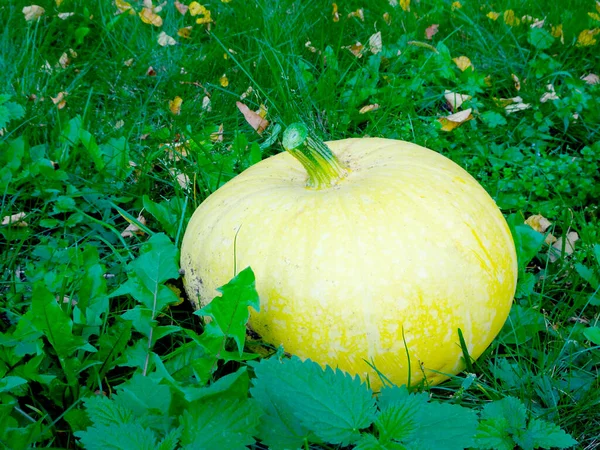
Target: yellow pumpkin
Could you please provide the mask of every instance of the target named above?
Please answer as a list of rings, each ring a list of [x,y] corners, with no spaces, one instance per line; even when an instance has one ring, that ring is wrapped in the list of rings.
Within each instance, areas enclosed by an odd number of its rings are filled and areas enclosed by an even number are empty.
[[[260,313],[252,310],[249,325],[265,341],[277,346],[282,345],[286,352],[368,378],[375,389],[382,385],[378,371],[395,384],[438,383],[465,368],[457,330],[461,329],[470,355],[476,359],[494,339],[507,318],[516,287],[517,263],[513,240],[505,219],[492,199],[474,178],[447,157],[409,142],[377,138],[348,139],[324,143],[314,139],[301,124],[293,124],[284,133],[283,144],[287,151],[266,159],[243,172],[208,197],[193,214],[182,243],[181,260],[187,293],[196,306],[203,306],[217,295],[216,288],[228,282],[238,270],[252,266],[261,303]]]

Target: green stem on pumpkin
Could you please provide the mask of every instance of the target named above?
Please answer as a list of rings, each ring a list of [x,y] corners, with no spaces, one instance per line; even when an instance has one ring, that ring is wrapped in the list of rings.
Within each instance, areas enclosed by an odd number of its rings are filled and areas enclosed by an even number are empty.
[[[283,134],[283,147],[303,165],[308,174],[307,188],[320,189],[329,187],[334,185],[348,174],[349,170],[343,165],[324,142],[309,133],[308,128],[302,123],[296,122],[287,127]]]

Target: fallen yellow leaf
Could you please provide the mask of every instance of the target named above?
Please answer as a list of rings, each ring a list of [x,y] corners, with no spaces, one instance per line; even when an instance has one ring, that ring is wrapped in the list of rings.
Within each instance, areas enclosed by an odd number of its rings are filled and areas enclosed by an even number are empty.
[[[131,4],[123,0],[115,0],[115,3],[118,10],[118,14],[125,13],[123,12],[128,12],[132,15],[136,13],[135,12],[132,7]]]
[[[181,97],[177,96],[172,100],[169,100],[169,108],[172,113],[178,116],[181,112],[181,106],[183,101]]]
[[[600,29],[596,28],[597,29],[588,29],[584,30],[579,34],[576,45],[579,47],[591,46],[597,43],[596,39],[594,38],[599,32],[600,34]]]
[[[389,13],[387,12],[386,11],[383,15],[384,22],[389,26],[391,23],[391,17]]]
[[[192,28],[191,26],[187,26],[187,27],[180,28],[177,33],[178,35],[179,36],[186,39],[190,39]]]
[[[211,16],[211,12],[204,6],[196,2],[192,2],[189,6],[189,11],[192,16],[201,16],[195,20],[197,24],[207,24],[212,22]]]
[[[62,91],[58,93],[56,97],[51,97],[52,100],[55,105],[57,105],[58,109],[63,109],[66,105],[66,97],[68,94],[66,91]]]
[[[491,11],[485,16],[487,17],[494,21],[498,19],[500,15],[500,14],[496,12]]]
[[[379,104],[371,104],[369,105],[363,106],[359,111],[360,114],[364,114],[379,109]]]
[[[467,68],[472,68],[470,69],[474,70],[474,68],[469,58],[465,56],[459,56],[461,57],[453,58],[453,60],[459,69],[464,72]]]
[[[588,14],[592,19],[596,21],[600,21],[600,15],[598,13],[592,12],[588,12]]]
[[[338,22],[339,20],[339,16],[338,7],[336,3],[332,3],[332,17],[334,22]]]
[[[410,10],[410,0],[400,0],[399,3],[402,9],[405,11],[409,12]]]
[[[575,244],[579,237],[577,232],[572,231],[568,233],[565,238],[561,237],[556,240],[552,245],[549,250],[548,255],[551,262],[554,262],[560,258],[564,247],[564,256],[569,256],[574,252]]]
[[[22,9],[22,12],[26,21],[30,21],[37,20],[45,13],[45,9],[43,7],[36,5],[30,5],[32,6],[27,6]]]
[[[382,37],[381,32],[378,32],[369,37],[369,48],[372,54],[376,54],[382,51],[383,47],[382,42]]]
[[[462,8],[462,4],[458,1],[452,2],[451,9],[454,10]]]
[[[172,37],[168,35],[163,31],[159,34],[159,35],[157,40],[158,44],[164,47],[167,46],[172,46],[177,44],[177,41]]]
[[[553,37],[560,38],[562,44],[564,44],[564,39],[563,26],[564,25],[561,24],[554,26],[551,27],[551,33]]]
[[[359,19],[364,22],[364,12],[362,8],[361,8],[348,14],[348,18],[357,17],[355,18]]]
[[[217,132],[215,132],[211,133],[210,138],[211,141],[215,143],[218,142],[223,142],[223,130],[224,132],[223,124],[220,124],[220,125]]]
[[[261,103],[258,110],[256,112],[261,118],[265,119],[267,115],[268,111],[268,109],[265,105]]]
[[[438,120],[442,125],[441,129],[444,131],[451,131],[458,127],[465,122],[474,118],[471,114],[472,110],[473,109],[469,108],[467,109],[450,115],[446,117],[439,118]]]
[[[220,77],[219,82],[222,87],[226,87],[229,85],[229,81],[226,75],[227,74],[223,74],[221,78]]]
[[[520,24],[520,19],[516,17],[514,11],[512,10],[506,10],[503,15],[504,20],[506,24],[512,27],[512,26],[516,26]]]
[[[520,91],[521,87],[521,85],[519,77],[513,73],[511,73],[511,77],[513,80],[515,88],[518,91]]]
[[[466,95],[460,94],[446,90],[445,89],[444,96],[453,113],[460,107],[464,101],[468,101],[472,98],[470,95]]]
[[[161,17],[152,10],[154,9],[145,7],[139,14],[142,21],[147,24],[150,24],[157,27],[162,27],[163,21]]]
[[[541,233],[545,233],[546,230],[550,227],[552,223],[546,218],[541,215],[537,214],[538,215],[532,215],[525,220],[525,223],[535,230]]]
[[[268,121],[258,113],[251,110],[243,103],[238,101],[236,105],[240,111],[243,115],[248,124],[260,134],[266,129],[270,122]]]

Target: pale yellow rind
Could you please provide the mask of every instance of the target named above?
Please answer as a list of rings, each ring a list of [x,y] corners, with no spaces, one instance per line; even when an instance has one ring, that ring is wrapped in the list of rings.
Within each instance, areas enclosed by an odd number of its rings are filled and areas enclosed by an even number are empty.
[[[181,260],[188,296],[204,305],[217,295],[216,288],[228,282],[238,271],[250,265],[255,272],[262,310],[251,314],[250,325],[264,340],[275,345],[283,344],[285,351],[368,378],[375,389],[382,383],[367,361],[397,385],[409,381],[407,350],[411,360],[410,381],[412,385],[425,377],[434,385],[464,369],[457,329],[462,329],[471,356],[477,358],[493,340],[506,320],[516,288],[517,264],[514,244],[508,227],[496,204],[475,179],[449,159],[417,145],[395,140],[367,138],[327,142],[343,164],[350,168],[350,175],[330,189],[312,190],[305,188],[306,172],[290,154],[282,153],[256,164],[215,192],[197,209],[188,226],[183,242]]]

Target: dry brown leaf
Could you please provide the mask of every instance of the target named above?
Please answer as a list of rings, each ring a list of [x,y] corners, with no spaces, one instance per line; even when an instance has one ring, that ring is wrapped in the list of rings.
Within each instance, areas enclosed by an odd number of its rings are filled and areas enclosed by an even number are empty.
[[[594,29],[587,29],[582,31],[579,35],[577,41],[577,47],[583,47],[595,45],[597,41],[595,37],[600,31],[599,27]]]
[[[139,15],[143,23],[154,25],[152,26],[161,27],[163,24],[163,19],[150,8],[143,8]]]
[[[464,72],[466,69],[470,68],[474,71],[474,67],[471,62],[469,58],[465,56],[458,56],[460,57],[453,58],[453,60],[459,69]]]
[[[598,75],[591,73],[580,78],[583,80],[588,84],[592,85],[599,84],[600,82],[600,78]]]
[[[520,78],[519,80],[518,76],[513,73],[512,72],[511,76],[513,80],[515,89],[518,91],[520,91],[521,87]]]
[[[543,28],[543,27],[545,23],[545,19],[536,19],[531,23],[530,27],[533,28]]]
[[[334,22],[339,22],[339,18],[340,18],[338,10],[338,7],[336,3],[332,3],[332,18]]]
[[[22,9],[22,12],[26,21],[30,21],[37,20],[45,13],[45,9],[43,7],[36,5],[30,5],[32,6],[27,6]]]
[[[212,111],[212,109],[210,97],[206,96],[204,96],[202,102],[202,110],[208,112]]]
[[[58,93],[56,97],[51,97],[52,100],[55,105],[57,105],[58,109],[63,109],[66,105],[66,97],[69,93],[65,91],[62,91]]]
[[[70,59],[67,53],[65,52],[63,52],[63,53],[59,59],[58,65],[59,64],[62,68],[66,68],[70,63]]]
[[[532,215],[525,220],[525,223],[535,230],[541,233],[545,233],[546,230],[550,227],[552,223],[546,218],[541,215],[537,214],[538,215]]]
[[[500,14],[496,12],[491,11],[485,16],[487,17],[494,21],[498,19],[500,15]]]
[[[169,168],[169,173],[174,177],[182,189],[187,190],[190,188],[191,184],[190,178],[185,174],[177,171],[176,169],[172,168],[170,170]]]
[[[552,84],[549,84],[546,86],[547,92],[542,95],[540,99],[540,103],[544,103],[550,100],[555,100],[559,99],[558,95],[556,93]]]
[[[355,11],[348,14],[348,18],[357,17],[355,18],[359,19],[364,22],[364,12],[362,8],[360,8]]]
[[[442,131],[451,131],[458,127],[465,122],[474,118],[471,114],[472,110],[473,109],[469,108],[467,109],[450,115],[446,117],[440,118],[438,120],[442,125]]]
[[[250,126],[257,131],[258,134],[262,134],[262,133],[270,123],[259,114],[251,110],[243,103],[238,101],[236,105]]]
[[[551,262],[557,261],[563,254],[563,245],[564,247],[564,256],[568,256],[572,254],[574,250],[576,241],[579,240],[578,232],[570,231],[564,240],[563,237],[558,238],[552,245],[549,250],[548,255]]]
[[[399,4],[403,10],[409,12],[410,10],[410,0],[399,0]]]
[[[363,54],[364,48],[363,44],[357,41],[355,44],[348,46],[342,47],[350,51],[355,57],[360,58],[361,58]]]
[[[462,8],[462,4],[458,1],[456,1],[452,3],[451,8],[452,11]]]
[[[493,98],[493,99],[497,105],[503,108],[511,104],[518,103],[522,103],[523,101],[522,97],[518,96],[511,98]]]
[[[389,26],[391,23],[391,18],[390,14],[386,12],[386,13],[383,14],[383,18],[385,23]]]
[[[20,212],[12,215],[3,217],[2,220],[1,225],[4,226],[8,225],[12,226],[23,227],[27,226],[28,224],[21,219],[23,219],[28,215],[24,212]]]
[[[505,107],[505,110],[508,114],[524,110],[531,108],[531,104],[527,104],[522,102],[520,102],[516,103],[510,104]]]
[[[472,97],[468,95],[460,94],[446,90],[445,89],[444,96],[447,102],[450,107],[452,112],[454,112],[459,109],[463,102],[471,99]]]
[[[359,111],[360,114],[364,114],[379,109],[379,104],[371,104],[369,105],[363,106]]]
[[[210,134],[210,140],[215,143],[218,142],[223,142],[223,135],[224,129],[223,124],[220,124],[218,129],[217,131]]]
[[[369,37],[369,48],[372,54],[376,54],[382,51],[383,47],[382,43],[382,39],[381,32],[378,32]]]
[[[131,15],[135,14],[135,10],[132,8],[131,4],[123,0],[115,0],[115,2],[117,9],[118,9],[117,14],[121,14],[122,13],[127,12]]]
[[[133,65],[134,61],[134,59],[132,58],[129,59],[124,61],[123,64],[127,67],[131,67]]]
[[[131,237],[135,234],[137,235],[141,235],[145,234],[134,222],[129,220],[129,219],[122,215],[129,224],[125,230],[121,234],[122,237]],[[138,214],[137,221],[141,223],[142,225],[146,225],[146,220],[142,214]]]
[[[187,26],[179,29],[177,33],[178,35],[179,36],[186,39],[190,39],[192,28],[192,26]]]
[[[151,66],[147,69],[146,74],[148,76],[156,76],[156,72],[154,68]]]
[[[221,78],[220,76],[219,82],[222,87],[226,87],[229,85],[229,81],[226,75],[227,74],[223,74]]]
[[[189,7],[186,5],[181,3],[177,0],[175,0],[174,4],[177,10],[183,15],[185,15],[188,11]]]
[[[425,35],[426,39],[431,40],[434,35],[438,33],[439,29],[439,24],[432,24],[432,25],[428,27],[425,31]]]
[[[512,27],[512,26],[516,26],[520,24],[520,19],[516,17],[514,11],[512,10],[506,10],[503,15],[504,20],[506,24]]]
[[[181,106],[183,101],[181,97],[177,96],[172,100],[169,100],[169,108],[172,113],[178,116],[181,112]]]
[[[72,12],[63,12],[65,13],[60,13],[57,15],[61,20],[65,20],[74,15],[76,13]]]

